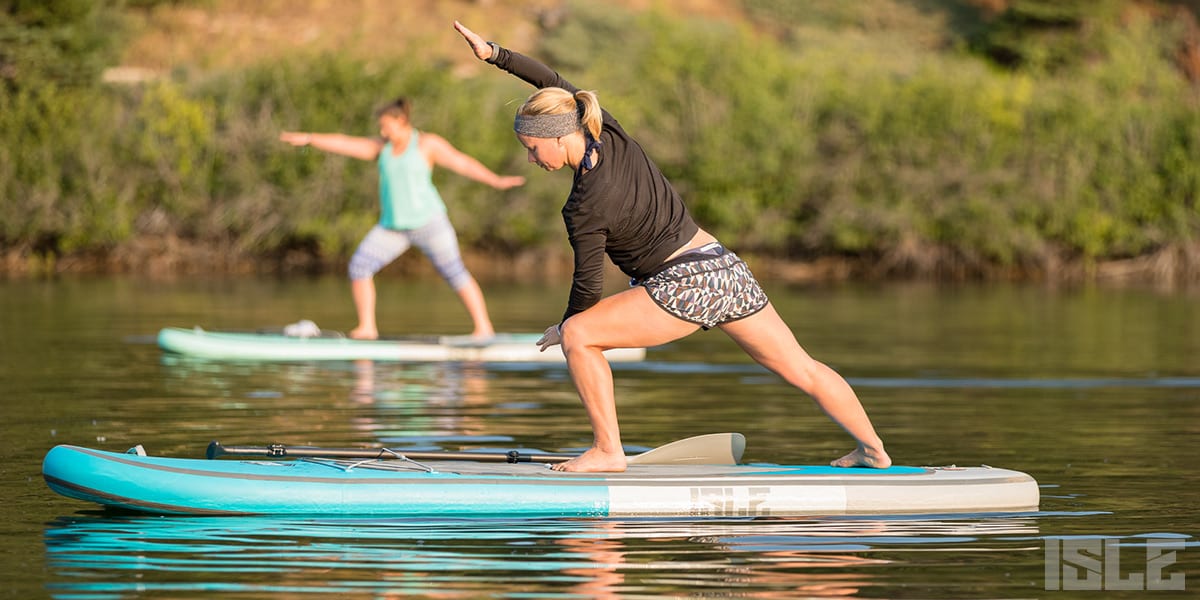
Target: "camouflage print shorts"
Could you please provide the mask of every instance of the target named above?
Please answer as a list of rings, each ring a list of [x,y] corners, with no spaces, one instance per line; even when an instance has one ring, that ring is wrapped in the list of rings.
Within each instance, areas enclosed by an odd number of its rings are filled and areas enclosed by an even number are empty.
[[[695,251],[688,252],[673,260],[662,270],[634,283],[644,286],[653,300],[666,311],[677,318],[700,325],[704,330],[750,316],[763,309],[769,303],[766,295],[744,262],[733,253],[715,243]]]

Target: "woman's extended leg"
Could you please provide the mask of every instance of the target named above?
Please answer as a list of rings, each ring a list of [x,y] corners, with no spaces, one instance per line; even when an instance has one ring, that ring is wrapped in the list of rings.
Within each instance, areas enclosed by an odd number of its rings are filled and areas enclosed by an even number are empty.
[[[378,333],[375,310],[376,302],[376,291],[372,276],[361,279],[355,279],[351,281],[352,296],[357,313],[358,325],[347,335],[355,339],[378,339]]]
[[[733,339],[755,360],[811,396],[828,416],[854,437],[858,444],[855,450],[830,463],[835,467],[866,466],[884,468],[890,466],[891,461],[859,400],[845,379],[824,364],[811,358],[798,343],[790,329],[769,302],[762,310],[746,318],[720,325],[721,329]]]
[[[562,347],[572,379],[586,410],[594,435],[593,446],[579,457],[553,466],[555,470],[587,472],[616,472],[626,470],[626,461],[620,438],[611,369],[602,351],[614,348],[655,346],[681,338],[695,331],[699,327],[670,315],[655,304],[643,287],[639,286],[606,298],[587,310],[571,317],[563,324]]]
[[[348,271],[351,282],[351,290],[359,324],[348,334],[352,339],[375,339],[379,336],[376,321],[376,290],[373,278],[375,274],[402,254],[411,246],[407,233],[387,229],[377,225],[371,229],[360,243],[349,263]]]
[[[473,277],[469,277],[469,280],[455,291],[467,310],[473,322],[473,328],[472,336],[481,339],[493,337],[495,333],[487,309],[485,300],[480,287]]]
[[[456,293],[462,302],[473,322],[472,336],[478,338],[488,338],[494,336],[494,330],[480,286],[467,269],[462,259],[456,233],[447,215],[439,215],[423,226],[410,232],[411,240],[430,260],[437,271]]]

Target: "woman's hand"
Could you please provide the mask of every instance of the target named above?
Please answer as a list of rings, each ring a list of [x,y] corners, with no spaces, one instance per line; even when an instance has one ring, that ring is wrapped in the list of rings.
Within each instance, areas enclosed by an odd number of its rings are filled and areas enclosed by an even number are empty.
[[[279,139],[294,146],[306,146],[310,144],[313,136],[309,133],[284,131],[280,134]]]
[[[523,185],[526,179],[522,176],[499,176],[493,185],[492,185],[495,189],[504,190]]]
[[[550,347],[561,344],[561,332],[559,323],[547,328],[541,338],[536,343],[542,352],[543,352]]]
[[[477,58],[485,61],[492,57],[493,50],[491,46],[481,37],[456,20],[453,27],[461,34],[471,47]]]

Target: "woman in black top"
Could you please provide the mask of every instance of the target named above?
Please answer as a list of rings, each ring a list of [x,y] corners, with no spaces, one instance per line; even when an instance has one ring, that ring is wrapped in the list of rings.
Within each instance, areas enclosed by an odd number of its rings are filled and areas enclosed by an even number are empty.
[[[640,147],[599,104],[594,92],[580,90],[540,62],[487,41],[456,21],[455,27],[479,57],[539,88],[518,110],[514,125],[518,140],[527,149],[529,161],[550,172],[568,166],[575,172],[571,193],[561,211],[576,259],[569,303],[560,323],[550,326],[538,343],[542,349],[561,343],[572,379],[587,411],[594,435],[593,446],[580,456],[553,468],[568,471],[625,471],[626,465],[617,419],[611,370],[602,352],[611,348],[656,346],[684,337],[701,328],[718,327],[736,341],[751,357],[813,397],[823,411],[855,438],[858,448],[831,463],[835,466],[888,467],[891,462],[863,407],[846,381],[829,367],[811,358],[800,346],[745,265],[694,222],[678,194]],[[633,288],[606,298],[601,297],[605,253],[634,282]]]

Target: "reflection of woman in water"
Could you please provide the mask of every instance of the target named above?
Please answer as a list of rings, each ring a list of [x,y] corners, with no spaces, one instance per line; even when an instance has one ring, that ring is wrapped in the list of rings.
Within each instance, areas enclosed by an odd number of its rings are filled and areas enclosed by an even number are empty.
[[[627,550],[619,524],[601,520],[593,523],[581,532],[558,537],[554,541],[570,553],[581,555],[581,560],[568,560],[569,565],[562,569],[563,575],[575,578],[580,582],[569,589],[573,594],[597,600],[619,599],[626,579],[622,569],[625,565]]]
[[[455,231],[446,214],[446,207],[432,181],[432,169],[436,165],[501,190],[524,184],[523,176],[498,176],[477,160],[461,152],[439,135],[416,130],[409,121],[411,102],[401,97],[380,109],[377,116],[382,138],[370,138],[326,133],[282,132],[279,139],[295,146],[310,146],[331,153],[378,162],[381,211],[380,221],[363,239],[350,262],[348,271],[359,324],[349,333],[352,338],[377,339],[375,274],[415,244],[430,259],[439,273],[454,289],[473,320],[473,336],[483,338],[494,334],[482,292],[462,261]]]
[[[469,362],[426,363],[406,365],[400,363],[383,365],[371,360],[354,360],[352,364],[353,383],[347,399],[355,409],[349,418],[352,430],[366,436],[370,443],[404,447],[413,444],[433,444],[445,450],[455,450],[444,445],[480,436],[492,437],[491,422],[487,418],[496,404],[488,371],[483,365]]]
[[[624,471],[627,464],[620,439],[611,369],[602,352],[614,348],[657,346],[715,326],[735,340],[751,357],[815,399],[819,407],[855,439],[857,448],[831,463],[836,466],[887,467],[892,463],[855,393],[838,373],[807,355],[743,262],[694,222],[682,200],[643,149],[599,103],[595,93],[579,89],[543,63],[489,42],[457,22],[455,26],[477,56],[538,88],[517,111],[514,126],[518,141],[527,149],[529,161],[549,171],[569,167],[574,173],[572,189],[562,212],[576,260],[568,307],[560,323],[548,327],[539,344],[543,349],[561,343],[573,381],[588,414],[594,438],[592,447],[580,456],[553,468],[568,471]],[[638,284],[631,289],[602,299],[603,259],[606,255]]]

